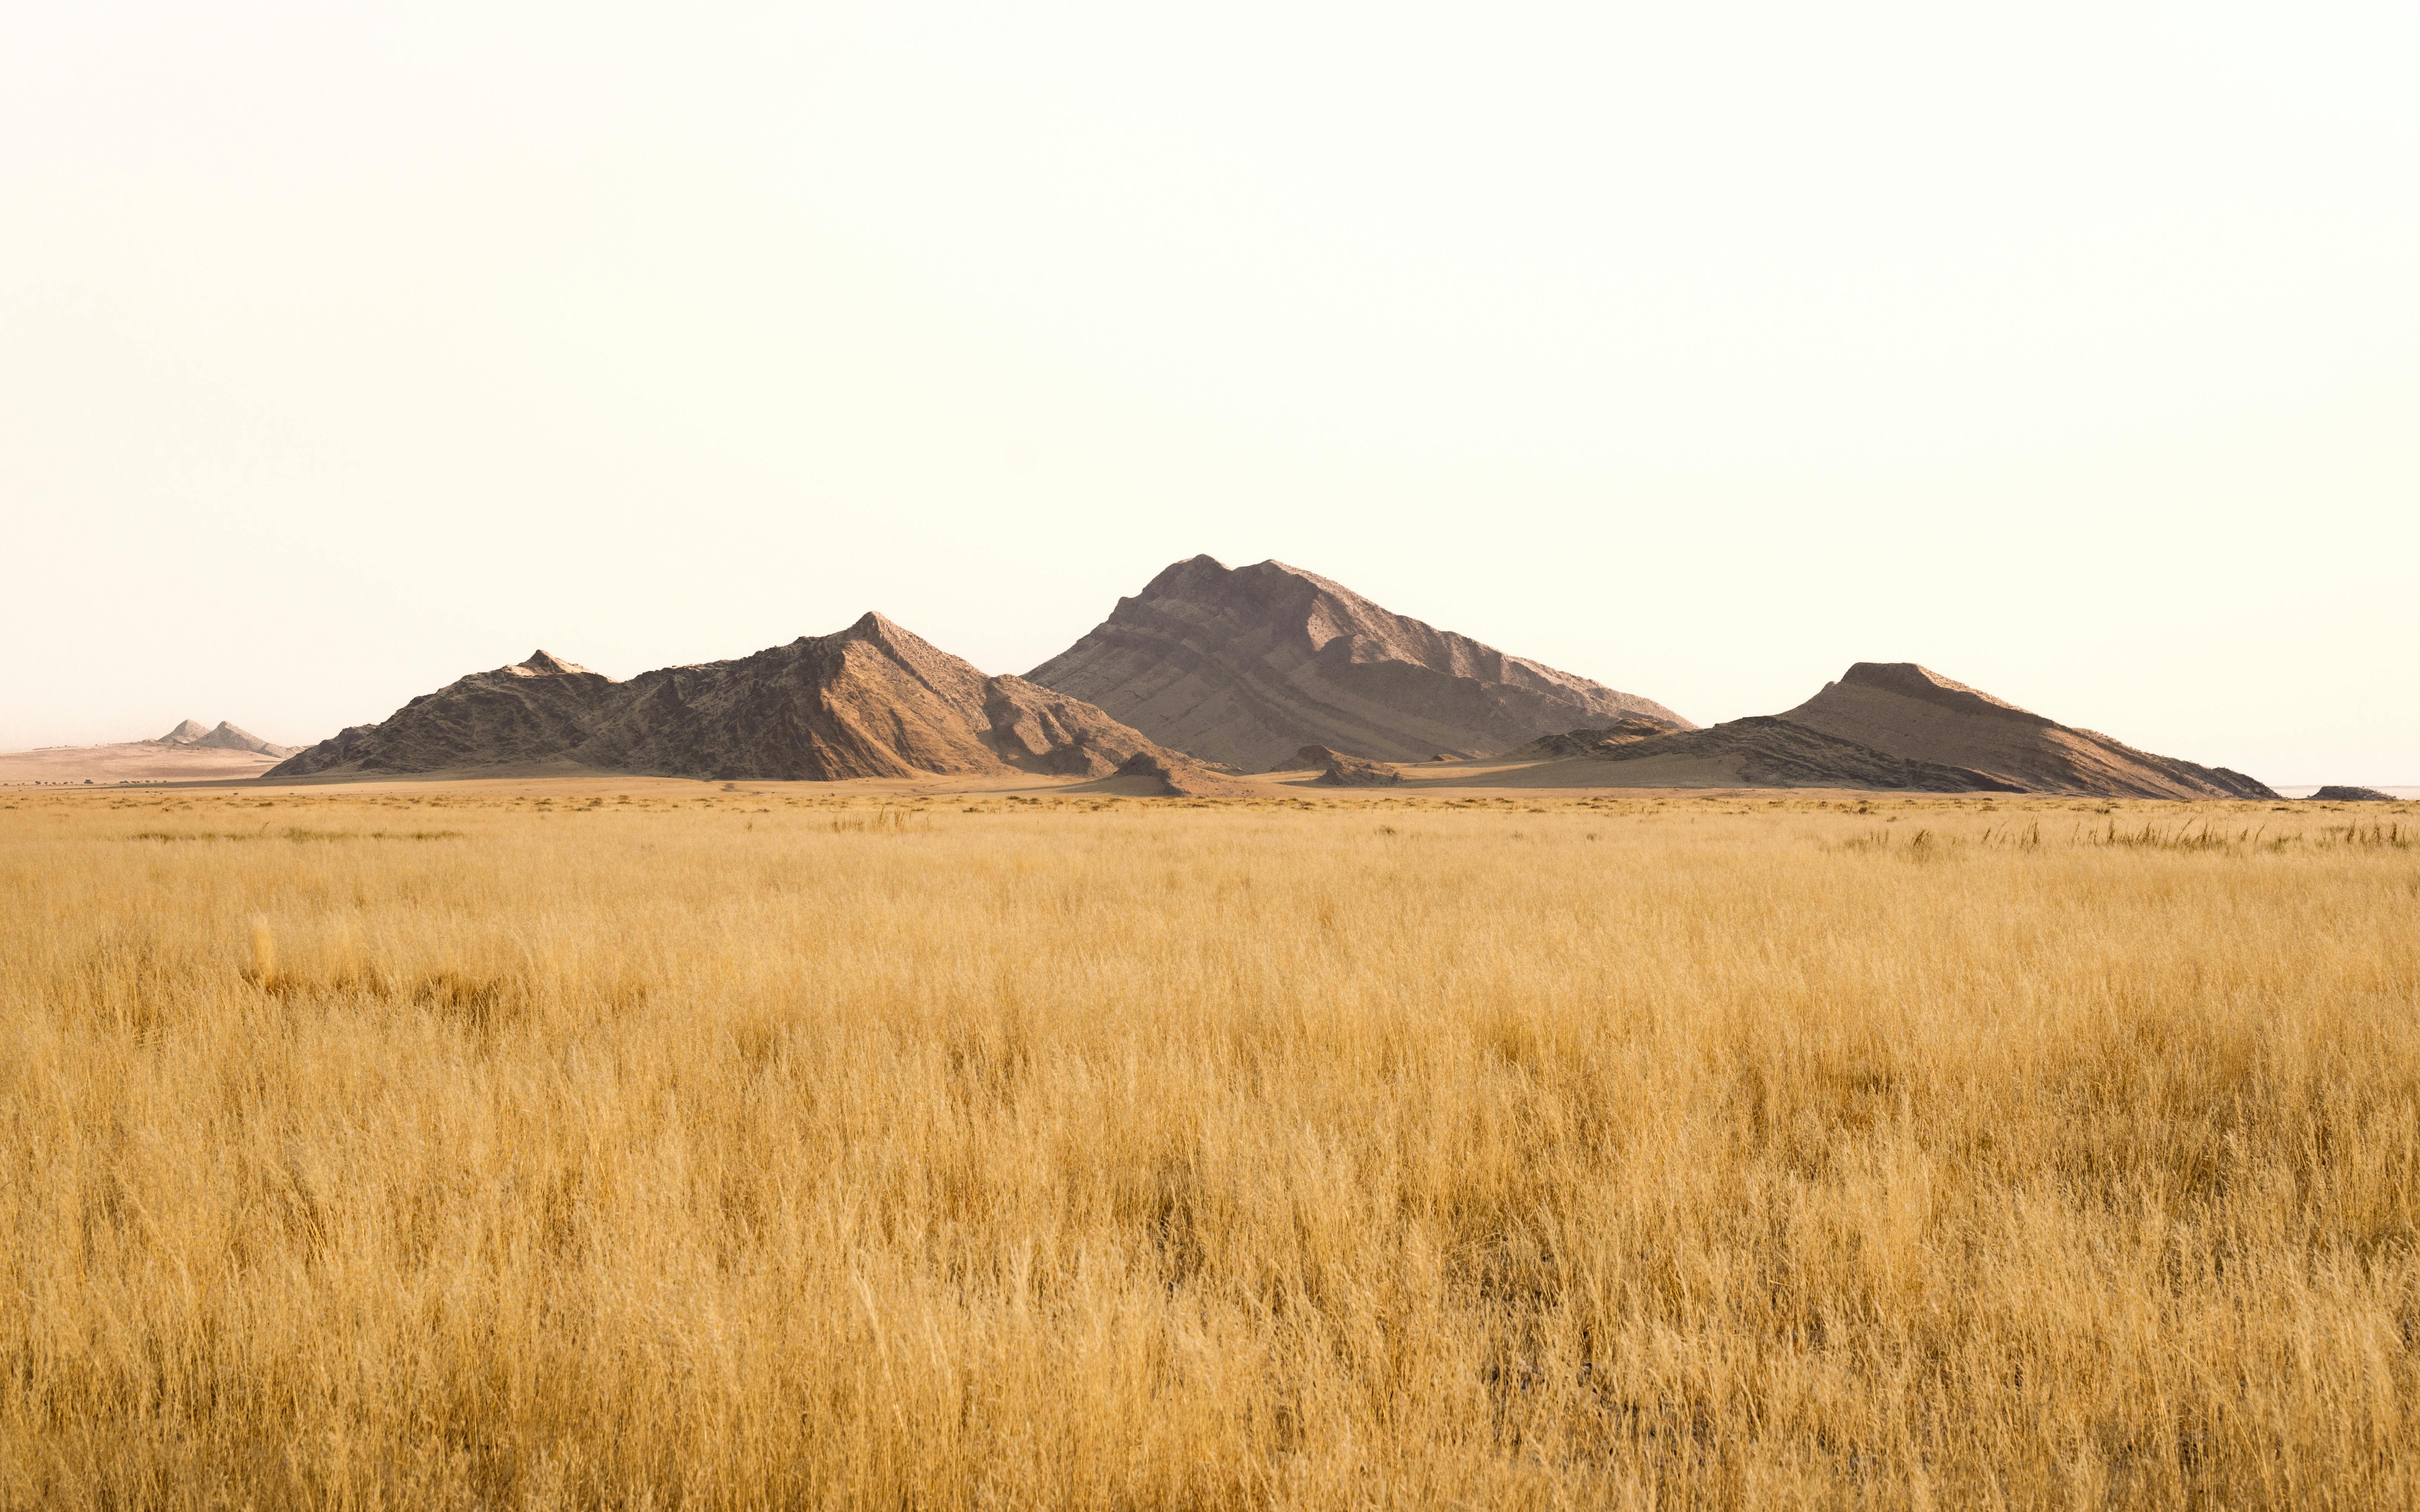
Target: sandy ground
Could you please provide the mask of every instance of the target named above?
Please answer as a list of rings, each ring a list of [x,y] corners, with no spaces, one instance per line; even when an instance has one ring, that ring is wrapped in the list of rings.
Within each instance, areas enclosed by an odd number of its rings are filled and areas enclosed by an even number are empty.
[[[155,783],[253,779],[276,764],[279,758],[246,751],[188,747],[165,747],[146,741],[96,746],[47,748],[0,754],[0,785]]]

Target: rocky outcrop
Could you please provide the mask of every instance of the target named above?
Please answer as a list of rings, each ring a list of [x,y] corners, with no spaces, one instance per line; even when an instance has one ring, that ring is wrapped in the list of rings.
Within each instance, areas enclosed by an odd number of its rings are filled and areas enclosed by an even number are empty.
[[[621,683],[540,651],[522,663],[472,675],[414,700],[379,725],[354,727],[282,763],[267,776],[375,775],[551,766],[727,779],[833,779],[932,775],[1107,775],[1136,754],[1157,751],[1154,743],[1089,704],[1016,677],[992,677],[873,612],[842,632],[798,640],[735,660],[659,669]]]
[[[2390,794],[2367,787],[2329,785],[2320,787],[2309,795],[2311,800],[2320,801],[2393,802],[2397,800]]]
[[[1373,787],[1400,785],[1404,779],[1394,765],[1340,752],[1324,746],[1313,744],[1302,747],[1295,754],[1291,764],[1295,768],[1318,768],[1322,775],[1312,779],[1315,785],[1347,787]]]
[[[1150,791],[1159,796],[1248,796],[1252,790],[1197,761],[1179,752],[1156,748],[1137,753],[1117,768],[1116,777],[1147,779],[1156,785]]]
[[[1308,741],[1393,762],[1500,751],[1590,720],[1605,723],[1644,715],[1686,729],[1689,723],[1661,705],[1393,613],[1325,578],[1273,561],[1232,570],[1206,555],[1169,566],[1073,646],[1027,674],[1033,682],[1097,705],[1161,745],[1251,772],[1277,769]]]
[[[2114,797],[2179,798],[2228,797],[2274,798],[2273,790],[2243,774],[2141,751],[2098,733],[2068,727],[1914,664],[1861,662],[1781,718],[1899,758],[1979,773],[2020,791]]]
[[[1678,732],[1684,727],[1661,719],[1643,717],[1626,719],[1603,729],[1579,729],[1543,737],[1505,755],[1507,760],[1549,760],[1577,758],[1600,758],[1616,749]]]

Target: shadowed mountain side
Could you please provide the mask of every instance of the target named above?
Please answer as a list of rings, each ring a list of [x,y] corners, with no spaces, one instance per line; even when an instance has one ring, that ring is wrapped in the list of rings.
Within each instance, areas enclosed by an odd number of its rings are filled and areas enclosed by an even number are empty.
[[[697,778],[817,780],[929,775],[1105,775],[1153,744],[1094,707],[1016,677],[992,677],[871,612],[844,632],[800,640],[730,661],[661,669],[618,683],[541,652],[523,664],[472,675],[411,702],[381,725],[354,727],[273,768],[271,777],[411,773],[565,764],[594,769]]]
[[[1695,731],[1664,733],[1626,742],[1588,741],[1600,732],[1572,731],[1569,743],[1582,753],[1551,758],[1473,779],[1473,785],[1675,788],[1708,787],[1843,788],[1942,793],[2023,790],[1977,772],[1897,757],[1774,717],[1760,715]]]
[[[1507,748],[1592,717],[1606,722],[1642,714],[1688,727],[1664,706],[1390,612],[1332,581],[1273,560],[1232,570],[1206,555],[1170,565],[1069,649],[1029,673],[1033,681],[1098,705],[1163,745],[1251,772],[1279,768],[1308,741],[1389,761],[1427,761],[1441,751],[1470,755]]]
[[[1898,757],[1982,772],[2025,791],[2118,797],[2276,797],[2269,787],[2242,774],[2140,751],[2099,733],[2068,727],[1911,663],[1859,663],[1783,718]]]

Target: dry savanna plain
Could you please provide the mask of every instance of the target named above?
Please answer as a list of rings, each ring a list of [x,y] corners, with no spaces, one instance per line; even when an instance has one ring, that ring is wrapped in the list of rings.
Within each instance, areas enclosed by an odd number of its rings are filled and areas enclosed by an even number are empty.
[[[11,1507],[2382,1507],[2420,1497],[2420,808],[1777,795],[1162,799],[606,780],[0,795],[0,1503]]]

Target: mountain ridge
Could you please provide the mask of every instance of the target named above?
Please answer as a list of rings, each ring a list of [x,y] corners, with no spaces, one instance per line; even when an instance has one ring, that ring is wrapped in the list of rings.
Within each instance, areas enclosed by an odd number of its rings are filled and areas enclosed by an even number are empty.
[[[240,751],[281,757],[290,756],[302,748],[275,745],[223,719],[216,727],[206,729],[194,719],[182,719],[165,734],[145,744],[184,748],[194,748]]]
[[[2148,752],[2096,732],[2071,727],[1910,662],[1859,662],[1780,718],[1898,757],[1978,772],[2030,791],[2118,797],[2276,797],[2272,789],[2244,774]]]
[[[1233,570],[1204,553],[1170,564],[1072,646],[1026,674],[1034,682],[1092,702],[1164,745],[1249,770],[1273,770],[1306,744],[1320,744],[1386,761],[1426,761],[1442,752],[1472,756],[1569,729],[1579,716],[1606,721],[1642,715],[1694,728],[1665,706],[1387,609],[1330,579],[1272,559]]]
[[[1534,786],[1559,775],[1575,786],[1747,786],[2172,798],[2276,798],[2273,790],[2242,774],[2146,752],[2093,732],[2078,730],[1913,663],[1858,662],[1803,703],[1779,715],[1751,716],[1692,731],[1660,730],[1644,718],[1544,737],[1504,755],[1531,764],[1486,780]]]
[[[1155,744],[1090,705],[1011,676],[990,676],[870,610],[840,632],[794,640],[730,660],[660,668],[620,682],[540,650],[521,663],[471,674],[410,701],[384,722],[349,728],[278,764],[267,778],[415,773],[548,764],[694,778],[823,780],[937,775],[1106,775]]]

